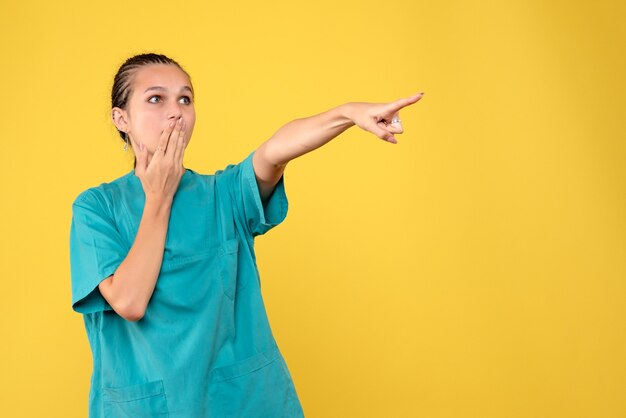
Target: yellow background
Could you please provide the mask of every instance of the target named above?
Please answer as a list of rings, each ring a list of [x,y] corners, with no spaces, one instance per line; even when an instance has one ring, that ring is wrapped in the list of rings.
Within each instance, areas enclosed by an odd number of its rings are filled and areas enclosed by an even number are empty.
[[[307,417],[626,417],[626,105],[626,7],[624,1],[425,1],[319,0],[312,2],[103,1],[31,2],[4,1],[0,7],[1,227],[0,403],[4,417],[85,417],[92,359],[81,316],[71,310],[68,240],[72,201],[80,191],[124,175],[133,165],[109,119],[110,89],[115,71],[127,56],[153,50],[172,56],[190,72],[197,94],[197,125],[184,165],[206,174],[240,161],[285,123],[351,101],[386,102],[424,90],[424,99],[400,113],[406,130],[395,147],[354,126],[328,145],[289,164],[284,179],[291,207],[284,223],[256,241],[265,301],[275,337],[287,361]]]

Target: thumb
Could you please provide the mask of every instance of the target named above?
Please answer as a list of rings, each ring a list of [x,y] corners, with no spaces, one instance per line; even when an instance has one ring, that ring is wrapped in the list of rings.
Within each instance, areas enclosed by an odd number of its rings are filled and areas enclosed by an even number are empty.
[[[148,163],[148,152],[147,148],[144,144],[144,143],[140,141],[139,144],[139,153],[137,156],[137,167],[141,167],[141,171],[142,173],[147,169]]]
[[[135,154],[136,159],[136,163],[135,172],[139,175],[144,173],[147,167],[147,160],[148,155],[147,148],[141,141],[137,142],[131,137],[131,141],[133,146],[133,150]]]

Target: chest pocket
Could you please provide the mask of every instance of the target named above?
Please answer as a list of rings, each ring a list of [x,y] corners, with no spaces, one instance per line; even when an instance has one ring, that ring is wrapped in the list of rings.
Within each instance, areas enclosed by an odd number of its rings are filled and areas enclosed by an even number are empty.
[[[239,258],[240,241],[236,234],[234,214],[229,190],[221,184],[215,184],[216,188],[210,188],[213,192],[212,197],[204,194],[199,196],[182,195],[172,208],[167,240],[160,275],[165,276],[177,275],[177,273],[186,272],[192,277],[186,278],[190,282],[173,284],[172,286],[181,286],[191,289],[200,274],[208,274],[211,280],[219,281],[223,291],[229,300],[234,300],[237,287],[237,274]],[[204,289],[212,292],[214,289]],[[166,281],[171,279],[163,277]],[[169,291],[175,290],[170,287]]]
[[[217,228],[222,238],[222,244],[219,250],[220,268],[220,276],[222,283],[225,296],[225,305],[228,311],[227,320],[227,324],[230,332],[230,336],[234,338],[236,333],[235,326],[235,297],[237,286],[238,267],[239,257],[239,249],[240,245],[239,240],[236,236],[234,215],[231,198],[229,191],[222,189],[218,189],[217,198],[217,207],[216,212],[218,219]]]
[[[238,255],[239,245],[239,241],[236,237],[223,242],[222,246],[218,250],[220,261],[220,276],[225,294],[230,300],[234,300],[237,286]]]

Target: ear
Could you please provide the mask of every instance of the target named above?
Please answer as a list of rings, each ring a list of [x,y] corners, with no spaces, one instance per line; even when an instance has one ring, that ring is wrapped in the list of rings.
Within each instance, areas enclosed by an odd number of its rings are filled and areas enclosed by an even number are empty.
[[[128,116],[126,111],[118,107],[114,107],[111,114],[113,122],[118,130],[122,132],[128,132]]]

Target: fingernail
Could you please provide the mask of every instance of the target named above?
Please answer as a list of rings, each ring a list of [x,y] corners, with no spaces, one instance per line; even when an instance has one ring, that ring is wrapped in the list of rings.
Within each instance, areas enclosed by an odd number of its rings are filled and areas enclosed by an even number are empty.
[[[175,121],[171,121],[173,122],[170,122],[169,126],[172,127],[175,125]]]

